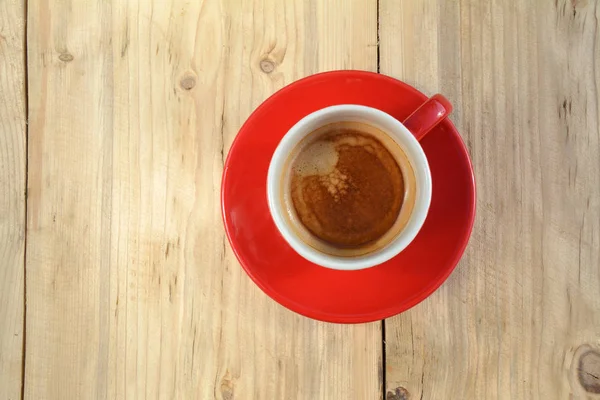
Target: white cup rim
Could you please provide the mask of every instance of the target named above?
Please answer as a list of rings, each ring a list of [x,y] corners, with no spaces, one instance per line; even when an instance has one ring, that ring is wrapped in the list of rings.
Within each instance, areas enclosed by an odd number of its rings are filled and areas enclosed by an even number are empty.
[[[382,110],[362,105],[344,104],[324,108],[307,115],[296,123],[284,136],[275,150],[270,163],[267,178],[267,196],[270,213],[280,233],[289,245],[300,255],[309,261],[324,267],[340,270],[356,270],[368,268],[384,263],[399,254],[414,240],[424,223],[430,206],[432,191],[431,174],[427,158],[420,144],[411,132],[399,121]],[[412,165],[416,180],[416,198],[413,210],[405,227],[389,244],[378,250],[361,256],[351,257],[343,257],[326,254],[315,249],[300,239],[287,220],[281,201],[281,176],[290,152],[306,135],[327,123],[326,120],[354,120],[368,123],[384,130],[404,151]]]

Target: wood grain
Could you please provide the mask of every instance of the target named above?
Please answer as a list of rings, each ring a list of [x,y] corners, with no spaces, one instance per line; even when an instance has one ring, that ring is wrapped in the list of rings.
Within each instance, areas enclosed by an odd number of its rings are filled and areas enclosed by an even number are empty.
[[[0,399],[17,399],[21,397],[22,379],[24,310],[24,257],[25,235],[26,141],[25,47],[25,3],[20,0],[0,1]]]
[[[433,0],[380,0],[381,72],[401,78],[430,94],[441,91],[457,106],[452,119],[461,131],[473,159],[478,187],[477,223],[466,254],[447,283],[420,306],[386,322],[387,400],[412,399],[578,399],[600,393],[600,204],[599,49],[598,2],[590,0],[523,1]]]
[[[281,86],[314,72],[339,68],[376,69],[377,17],[375,0],[284,2],[265,0],[146,1],[142,2],[52,0],[29,3],[29,78],[30,130],[27,271],[27,342],[25,393],[27,399],[105,398],[262,399],[370,399],[382,397],[380,324],[345,326],[320,323],[296,315],[277,305],[252,284],[236,261],[224,237],[219,207],[219,189],[224,157],[239,127],[257,105]]]

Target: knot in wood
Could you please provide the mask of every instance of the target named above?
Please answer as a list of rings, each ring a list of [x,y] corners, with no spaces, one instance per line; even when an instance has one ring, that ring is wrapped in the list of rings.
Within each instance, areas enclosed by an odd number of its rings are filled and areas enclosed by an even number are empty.
[[[69,62],[73,61],[74,58],[73,55],[67,52],[63,52],[65,53],[61,53],[58,58],[62,61],[65,62]]]
[[[193,73],[189,73],[185,75],[184,75],[180,81],[180,85],[182,89],[188,91],[194,88],[196,84],[196,77]]]
[[[600,394],[600,352],[593,350],[588,350],[581,355],[578,362],[577,371],[578,381],[586,392],[596,394]]]
[[[269,74],[274,71],[275,67],[275,63],[272,61],[268,59],[264,59],[260,61],[260,67],[263,72],[267,74]]]
[[[386,396],[386,400],[410,400],[410,394],[406,388],[400,386],[396,388],[396,389],[392,391],[388,391]]]

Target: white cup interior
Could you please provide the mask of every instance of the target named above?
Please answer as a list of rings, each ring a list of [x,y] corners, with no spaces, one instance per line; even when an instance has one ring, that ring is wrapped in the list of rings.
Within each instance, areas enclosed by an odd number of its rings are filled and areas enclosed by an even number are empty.
[[[417,235],[425,220],[430,205],[432,188],[430,168],[423,149],[412,134],[402,123],[383,111],[369,107],[357,105],[338,105],[325,108],[309,114],[294,125],[284,136],[276,149],[270,163],[267,180],[267,192],[269,208],[274,221],[280,233],[292,248],[305,259],[324,267],[341,270],[356,270],[375,266],[391,259],[407,247]],[[404,228],[395,238],[382,248],[364,255],[352,257],[333,256],[317,250],[302,240],[290,224],[285,215],[287,211],[282,199],[282,174],[289,156],[301,140],[309,134],[322,126],[341,121],[352,121],[366,123],[387,133],[403,150],[414,170],[416,186],[416,196],[413,210]]]

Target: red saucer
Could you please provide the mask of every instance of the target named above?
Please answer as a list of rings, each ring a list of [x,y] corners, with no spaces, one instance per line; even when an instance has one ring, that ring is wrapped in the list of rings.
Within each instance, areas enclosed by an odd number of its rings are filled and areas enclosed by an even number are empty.
[[[457,130],[449,120],[444,121],[420,142],[429,160],[433,183],[433,196],[427,220],[413,243],[392,260],[378,266],[358,271],[331,270],[308,262],[292,250],[279,233],[269,213],[266,194],[267,171],[274,150],[287,130],[304,116],[321,108],[338,104],[359,104],[378,108],[402,121],[427,99],[425,95],[404,83],[383,75],[359,71],[335,71],[311,76],[293,83],[276,93],[259,106],[242,127],[230,149],[225,166],[222,185],[222,209],[227,235],[239,262],[256,284],[273,299],[293,311],[315,319],[340,323],[358,323],[384,319],[411,308],[434,292],[452,272],[464,251],[472,229],[475,213],[475,187],[472,166],[465,146]]]

